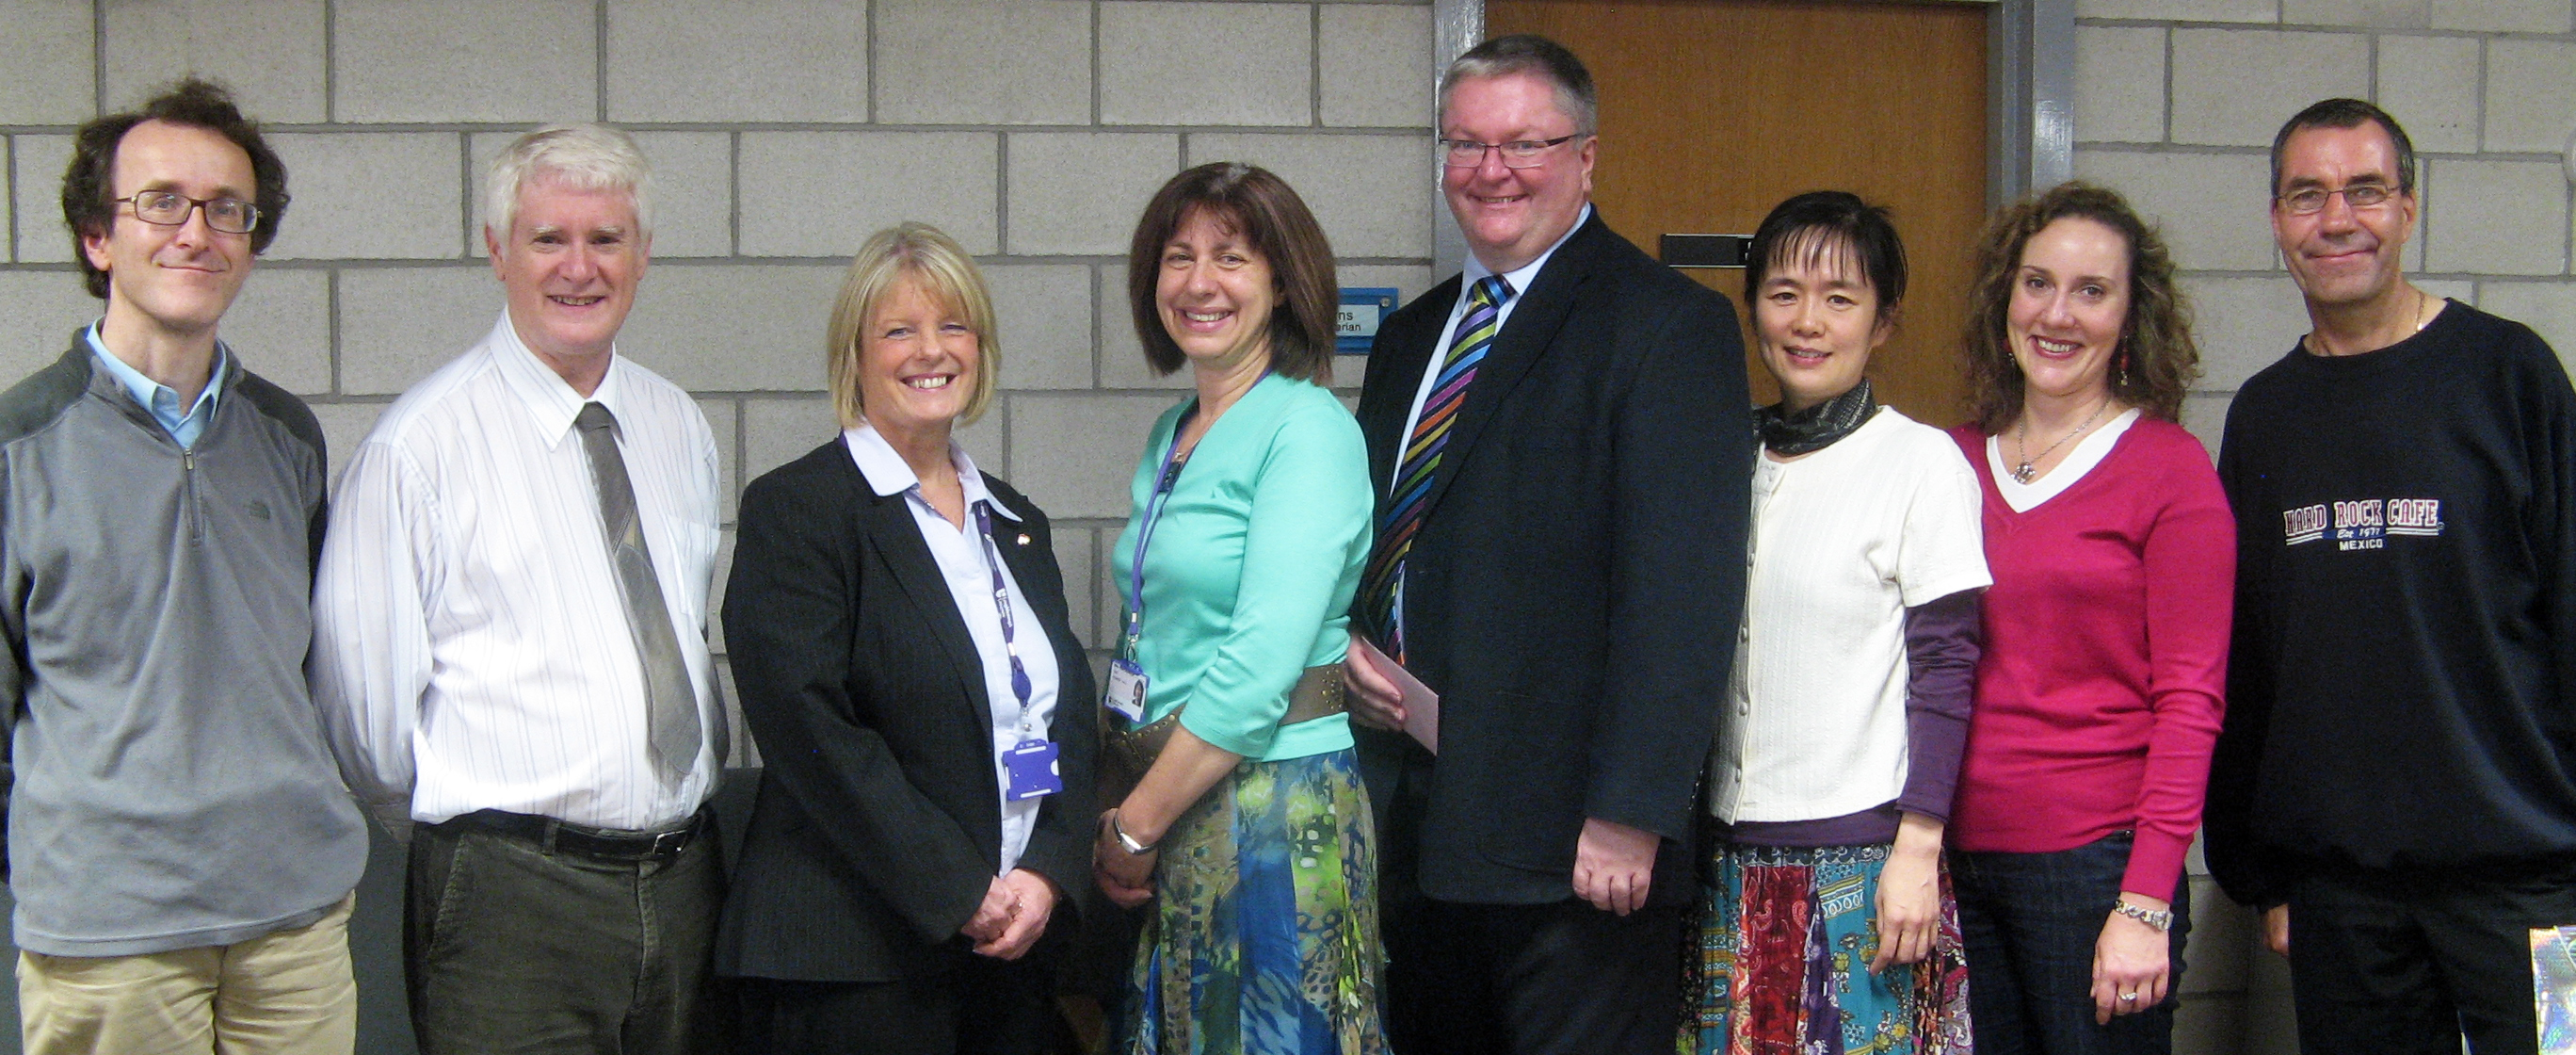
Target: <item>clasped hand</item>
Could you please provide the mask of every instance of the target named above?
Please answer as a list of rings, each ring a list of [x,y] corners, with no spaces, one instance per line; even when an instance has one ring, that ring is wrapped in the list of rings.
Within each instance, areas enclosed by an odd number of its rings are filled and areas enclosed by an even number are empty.
[[[1052,881],[1028,869],[1015,869],[1008,874],[991,880],[981,904],[959,932],[974,942],[974,952],[997,959],[1014,960],[1022,957],[1042,934],[1058,896]]]
[[[1151,898],[1154,892],[1152,876],[1158,853],[1150,850],[1141,854],[1131,854],[1117,838],[1113,826],[1116,809],[1110,809],[1101,815],[1095,842],[1094,861],[1095,877],[1105,895],[1122,908],[1135,908]]]

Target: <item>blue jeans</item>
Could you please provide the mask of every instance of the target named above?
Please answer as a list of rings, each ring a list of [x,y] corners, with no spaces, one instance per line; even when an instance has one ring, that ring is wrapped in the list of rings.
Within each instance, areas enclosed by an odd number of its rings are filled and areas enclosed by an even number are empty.
[[[1952,852],[1950,863],[1967,957],[1971,1021],[1977,1055],[2166,1055],[2170,1050],[2174,995],[2157,1007],[2097,1024],[2091,990],[2094,949],[2119,893],[2133,838],[2125,831],[2073,849],[2049,853]],[[2187,882],[2177,887],[2172,905],[2177,921],[2170,935],[2171,992],[2178,992],[2189,913]]]

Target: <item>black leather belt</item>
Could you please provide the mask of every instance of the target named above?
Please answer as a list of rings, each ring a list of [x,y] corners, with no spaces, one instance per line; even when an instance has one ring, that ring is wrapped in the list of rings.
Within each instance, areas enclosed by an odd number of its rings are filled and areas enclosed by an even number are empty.
[[[494,810],[484,810],[458,816],[449,822],[525,839],[551,851],[563,851],[591,858],[623,862],[661,861],[678,856],[703,829],[709,812],[704,807],[681,827],[661,832],[622,831],[574,824],[549,817]]]

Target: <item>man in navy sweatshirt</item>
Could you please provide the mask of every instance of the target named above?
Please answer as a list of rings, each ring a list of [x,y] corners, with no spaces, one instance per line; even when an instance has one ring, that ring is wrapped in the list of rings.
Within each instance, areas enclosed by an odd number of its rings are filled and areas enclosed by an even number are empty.
[[[2418,215],[2413,147],[2397,122],[2368,102],[2340,98],[2314,104],[2287,122],[2273,145],[2272,229],[2314,326],[2295,349],[2245,383],[2230,407],[2219,467],[2239,523],[2239,573],[2227,716],[2214,761],[2207,812],[2207,860],[2230,896],[2262,909],[2268,944],[2289,956],[2304,1052],[2456,1055],[2464,1031],[2479,1055],[2536,1051],[2530,931],[2576,923],[2576,393],[2551,348],[2527,327],[2427,294],[2404,279],[2400,256]]]

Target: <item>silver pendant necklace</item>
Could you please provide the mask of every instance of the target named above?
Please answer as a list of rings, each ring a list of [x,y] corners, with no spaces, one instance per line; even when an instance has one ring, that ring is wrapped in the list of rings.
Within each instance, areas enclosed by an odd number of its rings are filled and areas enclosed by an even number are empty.
[[[2044,449],[2034,458],[2027,454],[2027,438],[2028,412],[2024,414],[2017,428],[2016,447],[2024,456],[2010,473],[2017,483],[2028,485],[2037,477],[2035,462],[2044,459],[2061,445],[2092,428],[2111,402],[2107,396],[2084,423]]]

